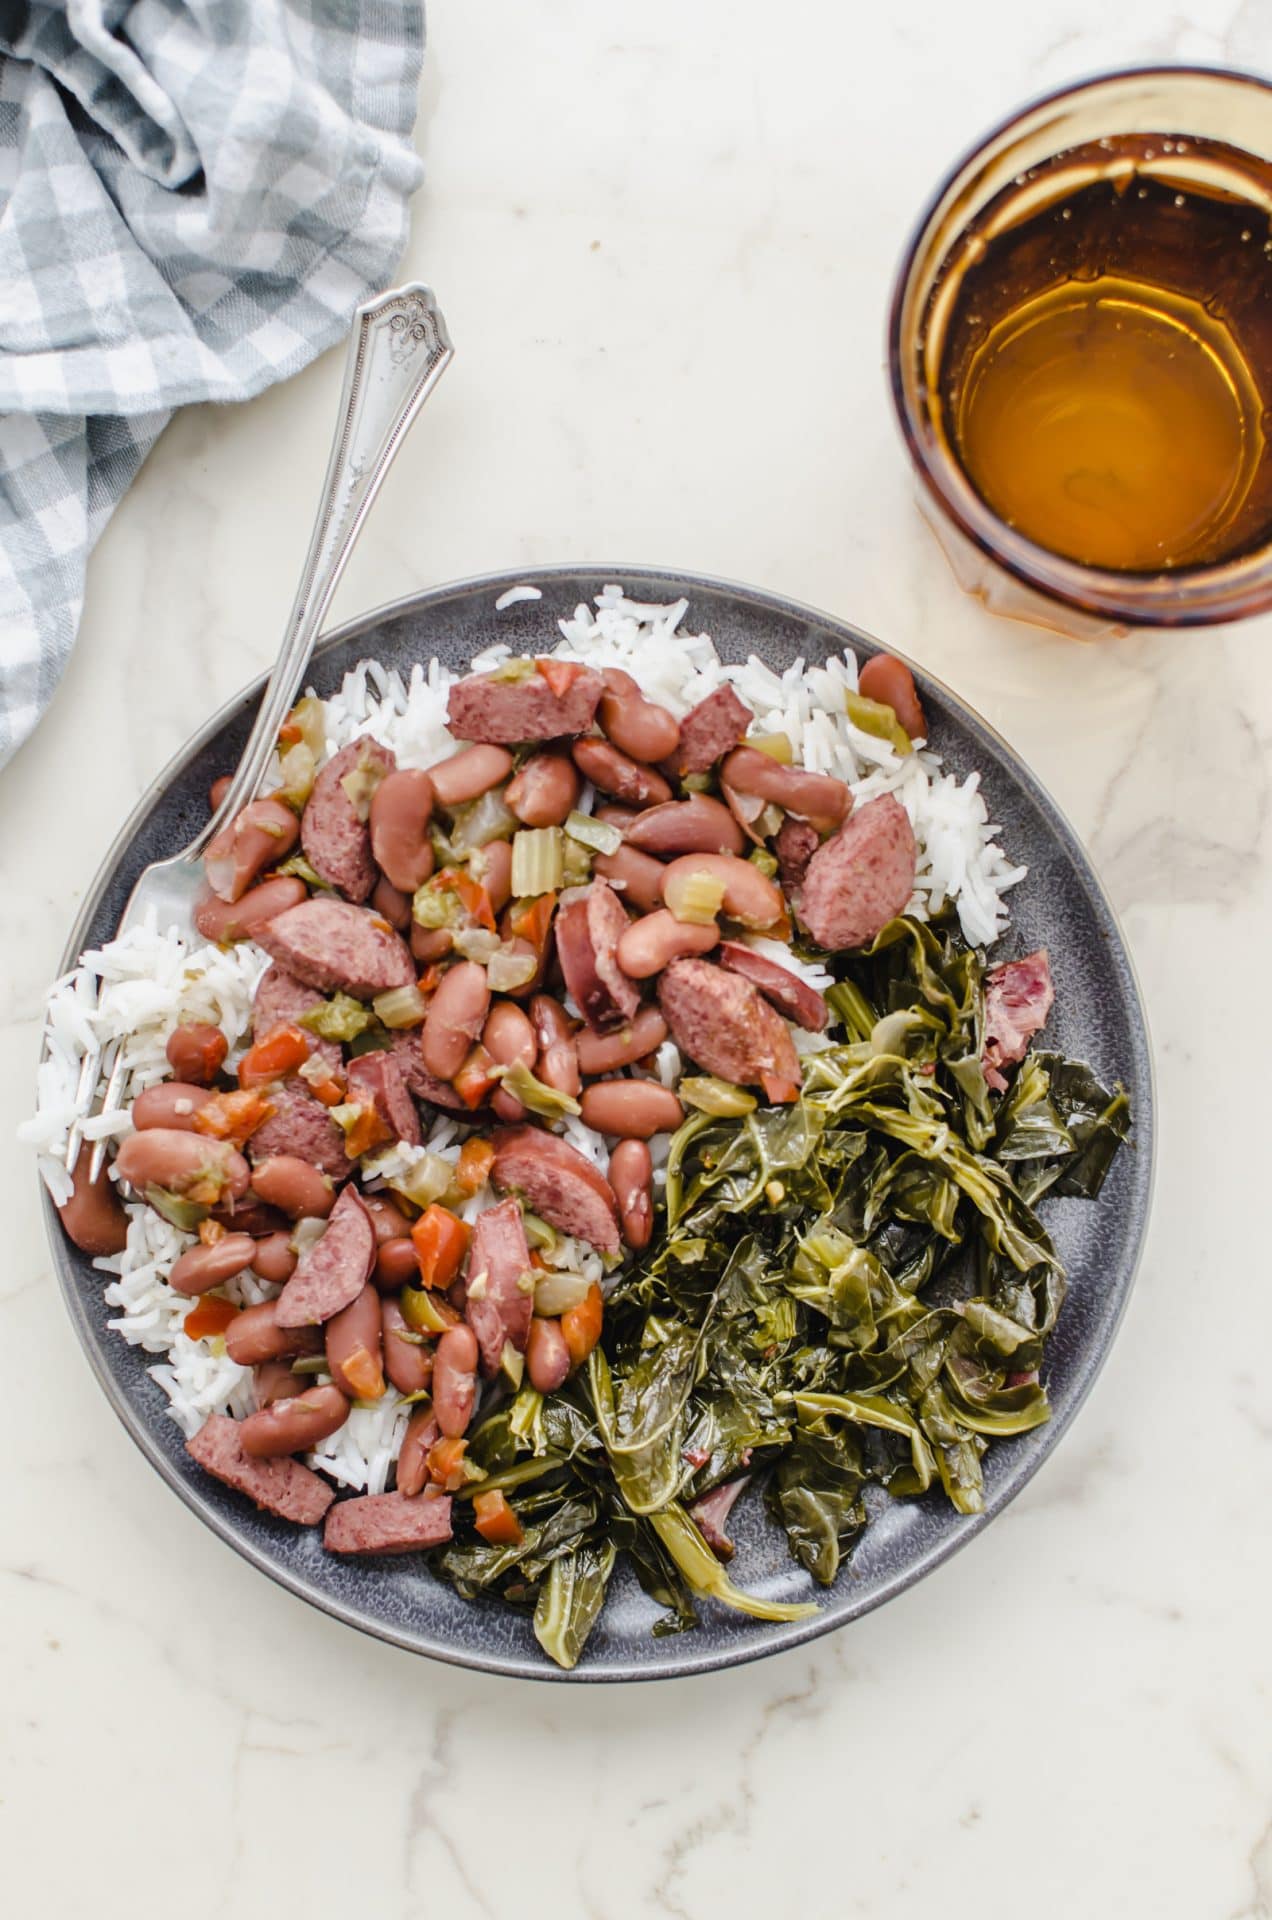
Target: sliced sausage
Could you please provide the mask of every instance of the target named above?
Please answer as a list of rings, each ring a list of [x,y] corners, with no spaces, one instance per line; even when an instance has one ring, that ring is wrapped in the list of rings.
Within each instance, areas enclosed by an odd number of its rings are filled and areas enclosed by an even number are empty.
[[[618,1210],[613,1190],[594,1164],[563,1140],[531,1125],[498,1130],[494,1137],[495,1157],[491,1177],[498,1191],[522,1195],[529,1207],[561,1231],[579,1236],[607,1254],[619,1252]]]
[[[328,1366],[335,1384],[350,1398],[376,1399],[384,1393],[384,1362],[380,1295],[369,1282],[351,1303],[325,1323],[325,1352]]]
[[[358,999],[369,1000],[377,994],[415,983],[416,974],[409,950],[400,937],[375,914],[362,907],[328,897],[312,897],[269,920],[255,935],[268,954],[303,982],[326,992],[341,990]]]
[[[431,999],[422,1030],[422,1052],[425,1068],[440,1080],[449,1081],[458,1071],[482,1031],[490,1004],[490,991],[485,969],[473,961],[462,961],[447,970]]]
[[[542,670],[522,680],[499,679],[498,674],[475,674],[451,687],[448,699],[448,727],[458,739],[508,745],[529,741],[567,738],[585,733],[591,725],[603,690],[601,675],[589,667],[576,667],[572,674],[552,672],[562,690],[556,692]]]
[[[264,871],[285,859],[295,845],[301,828],[294,812],[280,800],[265,798],[250,801],[233,820],[213,837],[204,853],[204,871],[209,887],[222,901],[235,902]]]
[[[292,1076],[270,1090],[270,1101],[275,1111],[251,1136],[250,1153],[257,1164],[280,1157],[307,1162],[312,1169],[336,1182],[346,1179],[352,1170],[341,1130],[331,1117],[330,1112],[297,1076]]]
[[[785,764],[753,747],[741,746],[728,754],[721,771],[721,780],[734,792],[782,807],[788,813],[827,833],[837,827],[851,809],[852,795],[846,783],[836,777]]]
[[[561,753],[543,752],[529,756],[505,791],[504,800],[510,811],[528,828],[536,829],[562,825],[577,803],[581,789],[580,776],[571,760]]]
[[[434,1360],[433,1348],[408,1326],[402,1313],[399,1299],[395,1296],[385,1296],[380,1302],[384,1364],[389,1380],[399,1393],[408,1396],[427,1391],[432,1377]]]
[[[652,1159],[649,1147],[642,1139],[621,1139],[610,1154],[608,1178],[617,1200],[623,1241],[634,1251],[641,1251],[648,1245],[653,1230]]]
[[[450,1328],[439,1339],[435,1353],[432,1383],[433,1407],[442,1434],[448,1437],[458,1437],[466,1431],[471,1419],[476,1397],[479,1348],[476,1336],[470,1327],[461,1324]]]
[[[146,1089],[133,1100],[130,1115],[134,1128],[141,1130],[157,1127],[166,1127],[193,1132],[195,1116],[212,1096],[209,1088],[173,1080]]]
[[[254,1501],[258,1507],[299,1525],[316,1525],[335,1499],[335,1491],[325,1480],[298,1461],[287,1457],[266,1459],[251,1457],[242,1444],[241,1423],[220,1414],[212,1416],[185,1445],[192,1458],[215,1478]]]
[[[347,1071],[347,1098],[352,1102],[373,1105],[383,1121],[391,1130],[395,1139],[414,1145],[421,1145],[422,1135],[419,1117],[408,1087],[404,1070],[398,1057],[387,1049],[377,1049],[350,1059]]]
[[[726,684],[697,704],[680,722],[680,738],[675,752],[669,755],[664,767],[672,778],[705,773],[743,738],[755,716],[730,685]]]
[[[743,832],[727,805],[709,795],[695,794],[682,801],[671,801],[644,811],[624,828],[626,843],[637,850],[666,857],[674,857],[690,853],[726,853],[741,855],[747,842]]]
[[[223,902],[210,892],[196,903],[193,917],[196,928],[203,939],[219,944],[228,944],[247,939],[258,939],[266,925],[286,912],[295,909],[307,900],[307,890],[302,879],[289,875],[269,879],[251,888],[235,903]]]
[[[505,1342],[524,1352],[533,1309],[533,1273],[519,1203],[511,1197],[479,1213],[474,1223],[468,1261],[465,1316],[478,1342],[483,1372],[490,1378],[498,1371]]]
[[[823,996],[790,970],[757,953],[744,943],[728,941],[721,943],[718,956],[720,963],[728,970],[748,979],[782,1014],[807,1031],[821,1032],[827,1024],[828,1010]]]
[[[278,1324],[288,1327],[324,1323],[354,1299],[369,1278],[375,1255],[375,1240],[370,1218],[354,1185],[343,1187],[323,1236],[303,1255],[275,1305]]]
[[[612,796],[624,805],[644,809],[672,800],[672,788],[662,775],[621,752],[609,742],[598,738],[589,737],[576,741],[572,750],[574,762],[581,773],[601,791]]]
[[[557,914],[556,929],[557,954],[566,986],[590,1028],[597,1033],[610,1031],[631,1019],[639,1002],[639,991],[618,965],[617,945],[630,924],[619,898],[604,880],[594,881],[583,899],[575,900]]]
[[[633,847],[623,845],[612,854],[595,856],[592,873],[605,879],[620,894],[623,901],[643,912],[649,912],[660,905],[664,867],[661,861]]]
[[[916,866],[916,842],[906,811],[892,794],[884,793],[850,815],[838,832],[813,854],[804,876],[798,912],[801,922],[820,945],[833,951],[855,948],[870,942],[888,922],[904,912],[913,890]]]
[[[123,1251],[127,1241],[128,1219],[115,1188],[102,1167],[95,1181],[89,1180],[90,1148],[82,1145],[72,1176],[72,1195],[58,1210],[64,1230],[79,1249],[95,1258]]]
[[[585,1032],[579,1034],[576,1041],[578,1063],[582,1072],[590,1076],[610,1073],[633,1064],[656,1050],[667,1039],[667,1025],[657,1007],[646,1003],[639,1008],[629,1025],[603,1036]]]
[[[275,1300],[244,1308],[229,1325],[225,1336],[228,1355],[238,1365],[249,1366],[275,1360],[315,1354],[322,1350],[322,1335],[317,1327],[283,1327],[278,1323]]]
[[[376,1495],[363,1495],[339,1501],[327,1515],[322,1543],[327,1551],[347,1555],[391,1555],[425,1551],[444,1543],[452,1538],[452,1501],[447,1495],[435,1498],[409,1497],[400,1490]]]
[[[740,1085],[760,1084],[771,1098],[790,1096],[780,1090],[798,1088],[800,1076],[799,1062],[790,1033],[782,1019],[749,981],[700,959],[676,960],[659,979],[658,1000],[678,1048],[710,1073]]]
[[[417,1028],[394,1034],[390,1049],[401,1067],[409,1090],[413,1096],[445,1111],[462,1115],[471,1120],[472,1116],[461,1098],[450,1084],[430,1072],[425,1062],[423,1048],[423,1028]]]
[[[638,762],[656,764],[673,756],[679,744],[680,724],[668,709],[645,699],[636,680],[622,669],[607,669],[602,674],[605,689],[598,708],[597,719],[601,729],[619,750]]]
[[[365,808],[359,810],[343,782],[365,779],[368,787],[393,773],[396,763],[392,752],[365,735],[344,746],[319,770],[301,820],[301,840],[304,854],[322,880],[356,903],[364,902],[375,884],[376,872]]]
[[[295,1155],[276,1155],[259,1159],[253,1168],[252,1189],[257,1196],[293,1220],[308,1217],[325,1218],[331,1213],[335,1198],[333,1182],[315,1166]]]
[[[262,1038],[279,1026],[298,1024],[302,1016],[324,1004],[324,995],[315,988],[305,984],[276,963],[270,965],[259,982],[253,1002],[252,1017],[253,1038]],[[339,1071],[343,1062],[339,1043],[321,1038],[302,1027],[308,1037],[312,1056],[320,1057],[332,1073]]]
[[[863,696],[891,707],[902,727],[912,740],[926,739],[928,728],[911,671],[906,664],[890,654],[879,653],[864,663],[859,673],[858,690]]]
[[[683,1121],[683,1109],[675,1094],[654,1081],[635,1079],[610,1079],[594,1083],[583,1091],[581,1113],[584,1124],[603,1134],[648,1140],[658,1133],[674,1131]]]
[[[428,1454],[440,1435],[437,1423],[430,1407],[419,1407],[413,1412],[404,1435],[396,1465],[397,1491],[409,1498],[422,1492],[428,1481]]]
[[[196,1296],[228,1281],[250,1266],[255,1253],[255,1242],[244,1233],[230,1233],[214,1243],[189,1247],[175,1262],[168,1276],[169,1284],[175,1291],[190,1297]]]
[[[334,1434],[347,1422],[351,1403],[336,1385],[310,1386],[302,1394],[275,1402],[269,1407],[249,1416],[241,1423],[240,1438],[244,1451],[253,1457],[267,1458],[309,1450]]]
[[[428,831],[434,802],[434,787],[428,772],[418,769],[397,769],[381,781],[371,799],[369,819],[370,842],[373,858],[393,888],[403,896],[410,895],[432,875],[435,859]]]
[[[151,1185],[209,1207],[227,1198],[239,1200],[246,1192],[251,1172],[242,1155],[228,1143],[177,1129],[151,1128],[124,1139],[116,1154],[116,1168],[119,1178],[143,1195]]]

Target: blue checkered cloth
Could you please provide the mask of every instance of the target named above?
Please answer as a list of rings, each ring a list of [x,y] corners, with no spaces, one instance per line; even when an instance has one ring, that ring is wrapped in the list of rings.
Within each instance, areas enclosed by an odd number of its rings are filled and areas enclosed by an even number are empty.
[[[422,174],[411,144],[423,40],[421,0],[77,0],[28,5],[0,2],[0,764],[27,735],[50,699],[70,655],[81,611],[88,553],[175,408],[194,401],[240,401],[293,374],[346,333],[354,306],[389,281],[406,239],[409,199]]]

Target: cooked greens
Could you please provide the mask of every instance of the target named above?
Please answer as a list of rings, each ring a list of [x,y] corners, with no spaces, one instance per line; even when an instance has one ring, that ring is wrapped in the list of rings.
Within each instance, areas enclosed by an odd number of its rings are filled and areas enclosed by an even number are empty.
[[[692,1516],[693,1502],[740,1474],[763,1475],[766,1499],[800,1565],[829,1584],[866,1523],[868,1488],[901,1497],[939,1491],[964,1515],[983,1507],[982,1459],[992,1440],[1028,1431],[1050,1417],[1039,1368],[1064,1297],[1064,1272],[1036,1206],[1047,1193],[1094,1199],[1131,1124],[1126,1093],[1102,1087],[1088,1068],[1045,1051],[1026,1055],[999,1097],[983,1075],[984,963],[943,928],[895,920],[865,953],[838,961],[827,1047],[805,1054],[803,1095],[796,1104],[732,1113],[693,1112],[671,1140],[661,1225],[648,1252],[622,1268],[607,1295],[604,1342],[570,1384],[547,1398],[524,1386],[479,1422],[469,1456],[487,1476],[470,1487],[511,1490],[525,1536],[515,1547],[461,1539],[435,1554],[434,1567],[467,1596],[488,1592],[533,1609],[536,1637],[559,1664],[573,1665],[600,1613],[617,1554],[627,1553],[643,1587],[666,1609],[656,1633],[692,1627],[702,1595],[766,1619],[792,1619],[808,1609],[752,1597],[728,1579]]]

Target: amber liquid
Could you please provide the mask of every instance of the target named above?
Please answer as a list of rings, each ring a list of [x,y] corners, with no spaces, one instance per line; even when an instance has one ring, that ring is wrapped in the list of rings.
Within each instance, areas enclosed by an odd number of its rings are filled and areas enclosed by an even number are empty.
[[[1219,564],[1264,543],[1272,529],[1272,420],[1267,417],[1272,381],[1272,175],[1246,154],[1250,199],[1232,195],[1231,149],[1217,149],[1229,191],[1213,192],[1194,178],[1207,152],[1193,143],[1138,137],[1059,157],[1025,185],[1057,179],[1057,196],[1012,223],[1000,197],[981,219],[993,237],[972,234],[955,267],[939,392],[939,427],[974,488],[999,518],[1042,547],[1086,565],[1130,574]]]

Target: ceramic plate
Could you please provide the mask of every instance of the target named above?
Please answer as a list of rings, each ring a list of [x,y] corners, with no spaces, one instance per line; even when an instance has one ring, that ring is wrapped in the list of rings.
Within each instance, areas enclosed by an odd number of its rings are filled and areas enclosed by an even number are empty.
[[[239,1553],[294,1593],[353,1626],[415,1652],[496,1673],[578,1682],[632,1680],[681,1675],[755,1659],[842,1626],[912,1584],[974,1538],[1036,1472],[1067,1430],[1110,1347],[1129,1294],[1147,1222],[1153,1161],[1154,1119],[1150,1052],[1135,978],[1114,914],[1071,828],[1041,786],[1000,737],[946,688],[918,674],[934,744],[959,774],[979,767],[989,807],[1011,858],[1029,863],[1030,876],[1010,897],[1013,919],[1004,951],[1050,947],[1057,997],[1046,1043],[1090,1063],[1106,1083],[1119,1078],[1131,1093],[1136,1124],[1131,1150],[1119,1154],[1099,1204],[1048,1200],[1043,1213],[1069,1274],[1069,1295],[1048,1349],[1044,1374],[1055,1413],[1048,1425],[994,1445],[986,1460],[986,1510],[976,1518],[959,1517],[941,1496],[883,1504],[833,1588],[818,1589],[788,1555],[784,1537],[752,1498],[735,1515],[738,1581],[771,1598],[817,1600],[817,1617],[770,1626],[705,1603],[699,1630],[669,1637],[650,1636],[658,1610],[622,1568],[579,1668],[563,1675],[540,1653],[527,1618],[499,1605],[465,1602],[410,1560],[344,1561],[323,1553],[318,1530],[299,1530],[258,1511],[195,1467],[147,1369],[153,1358],[108,1331],[102,1279],[62,1235],[51,1205],[46,1208],[54,1260],[74,1324],[98,1379],[135,1442],[187,1505]],[[614,567],[543,570],[533,576],[544,598],[496,612],[495,598],[523,575],[490,576],[420,593],[343,627],[318,648],[309,678],[320,693],[333,692],[345,670],[366,655],[403,670],[435,654],[458,671],[496,638],[526,652],[540,650],[558,619],[614,580],[642,601],[690,600],[685,630],[709,632],[725,660],[757,654],[779,670],[799,656],[815,662],[847,645],[868,656],[879,644],[846,623],[770,594],[706,578]],[[68,969],[85,946],[108,939],[141,867],[187,843],[205,816],[209,781],[234,766],[260,695],[259,682],[210,720],[144,796],[102,866],[67,946]]]

